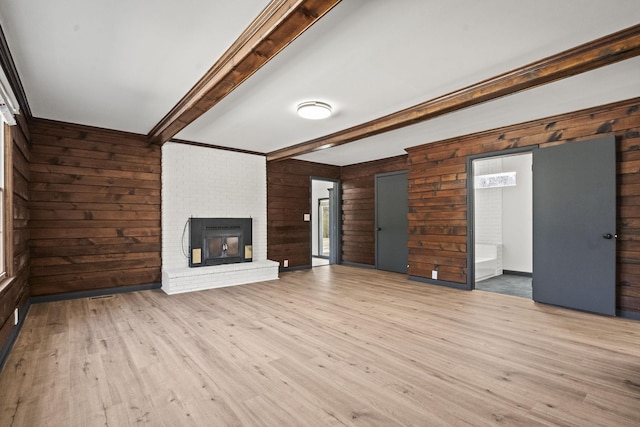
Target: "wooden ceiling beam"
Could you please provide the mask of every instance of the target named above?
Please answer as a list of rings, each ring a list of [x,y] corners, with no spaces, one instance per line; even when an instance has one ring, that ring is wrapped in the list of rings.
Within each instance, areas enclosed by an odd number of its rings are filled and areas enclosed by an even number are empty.
[[[151,142],[161,144],[167,141],[210,109],[270,60],[336,5],[341,0],[272,0],[271,2],[212,67],[147,135]]]
[[[495,77],[371,121],[305,142],[268,153],[266,161],[276,161],[288,159],[315,151],[341,145],[421,122],[455,111],[559,80],[640,55],[640,24],[576,47]]]

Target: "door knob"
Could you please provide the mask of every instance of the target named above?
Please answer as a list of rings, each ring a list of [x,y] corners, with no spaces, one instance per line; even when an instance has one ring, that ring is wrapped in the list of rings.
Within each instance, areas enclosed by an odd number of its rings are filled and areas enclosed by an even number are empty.
[[[607,234],[603,234],[603,238],[608,239],[612,239],[613,237],[613,235],[609,233],[605,233]]]
[[[377,231],[381,231],[383,229],[381,227],[377,227]]]

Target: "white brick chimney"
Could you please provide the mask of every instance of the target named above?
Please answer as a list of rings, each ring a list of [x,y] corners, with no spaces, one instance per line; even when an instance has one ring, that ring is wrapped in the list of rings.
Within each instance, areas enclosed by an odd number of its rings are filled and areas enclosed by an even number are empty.
[[[177,143],[168,142],[163,145],[162,154],[162,290],[170,294],[278,279],[278,263],[267,260],[266,187],[266,157]],[[184,233],[185,225],[190,217],[229,218],[253,218],[253,262],[193,268],[188,268],[188,227]]]

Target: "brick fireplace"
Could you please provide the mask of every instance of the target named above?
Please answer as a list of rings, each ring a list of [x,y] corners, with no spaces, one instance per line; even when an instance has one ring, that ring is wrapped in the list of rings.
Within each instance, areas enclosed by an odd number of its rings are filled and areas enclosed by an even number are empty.
[[[162,147],[162,290],[171,294],[278,279],[278,263],[266,259],[266,159],[261,156],[167,142]],[[191,244],[191,221],[195,218],[198,227],[203,226],[202,219],[229,219],[251,219],[251,244],[249,249],[233,224],[225,221],[218,224],[205,223],[205,235],[197,238],[207,244],[198,246],[194,257]],[[201,262],[194,269],[190,266],[199,254]]]

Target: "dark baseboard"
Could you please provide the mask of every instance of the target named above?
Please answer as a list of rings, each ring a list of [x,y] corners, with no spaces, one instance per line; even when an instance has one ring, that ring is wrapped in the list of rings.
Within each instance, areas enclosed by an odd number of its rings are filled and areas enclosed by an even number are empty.
[[[30,309],[31,303],[28,299],[26,304],[19,311],[23,314],[19,318],[18,323],[13,329],[10,335],[8,340],[2,348],[0,348],[0,373],[3,369],[10,352],[18,336]]]
[[[19,334],[23,324],[28,314],[31,304],[60,301],[83,298],[99,297],[121,293],[127,293],[161,288],[161,283],[153,283],[151,284],[130,286],[115,288],[109,288],[87,291],[82,291],[34,297],[30,297],[24,307],[20,309],[21,315],[17,325],[12,331],[6,344],[0,350],[0,373]]]
[[[279,273],[292,272],[292,271],[307,270],[312,268],[312,266],[310,265],[303,265],[305,266],[287,267],[279,267]]]
[[[24,314],[20,318],[18,324],[12,331],[7,342],[0,350],[0,371],[1,373],[11,350],[21,330],[32,303],[38,303],[60,301],[81,298],[105,296],[114,294],[134,292],[146,290],[157,289],[161,288],[161,283],[151,283],[153,284],[131,286],[120,288],[112,288],[88,291],[81,291],[54,295],[35,297],[30,298],[20,311]],[[409,280],[429,284],[464,290],[468,289],[466,284],[436,280],[414,276],[408,276]],[[625,310],[617,310],[616,315],[622,318],[640,321],[640,312]],[[367,264],[363,264],[344,262],[341,265],[370,269],[375,269],[375,267]],[[292,271],[310,269],[310,266],[300,266],[286,269],[280,269],[281,272],[286,271]]]
[[[627,319],[636,320],[640,320],[640,312],[631,311],[627,310],[616,310],[616,316]]]
[[[49,302],[62,301],[82,298],[99,297],[116,294],[134,292],[161,288],[161,283],[154,283],[150,284],[127,286],[115,288],[108,288],[92,290],[72,292],[57,294],[31,297],[30,302],[34,304]]]
[[[305,265],[304,266],[288,267],[286,268],[280,267],[278,272],[283,273],[292,271],[307,270],[313,268],[311,265]],[[343,261],[338,265],[342,265],[346,266],[369,269],[375,269],[375,266],[364,264],[348,262]],[[316,257],[319,258],[321,257]]]
[[[503,274],[507,274],[512,275],[527,277],[532,277],[532,273],[526,272],[517,271],[509,270],[503,270]]]
[[[375,269],[377,268],[373,265],[366,264],[356,263],[345,261],[344,261],[340,264],[342,265],[352,267],[362,268],[369,269]]]
[[[465,284],[431,279],[415,276],[408,276],[409,280],[415,281],[423,283],[441,286],[458,289],[463,290],[469,290],[467,284]]]

